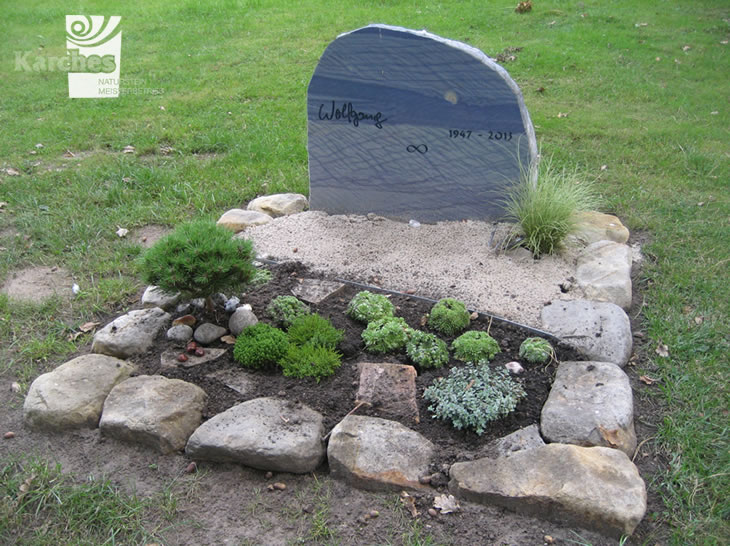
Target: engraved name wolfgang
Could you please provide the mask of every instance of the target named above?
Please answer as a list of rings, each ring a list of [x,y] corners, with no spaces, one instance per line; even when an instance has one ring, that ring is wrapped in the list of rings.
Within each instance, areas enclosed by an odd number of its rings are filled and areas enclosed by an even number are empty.
[[[362,120],[372,120],[378,129],[383,129],[383,123],[387,121],[387,118],[383,118],[381,111],[374,114],[355,110],[351,102],[343,102],[340,108],[337,107],[336,101],[332,100],[329,112],[325,111],[325,104],[321,104],[319,108],[318,116],[320,120],[338,120],[343,119],[357,128]]]

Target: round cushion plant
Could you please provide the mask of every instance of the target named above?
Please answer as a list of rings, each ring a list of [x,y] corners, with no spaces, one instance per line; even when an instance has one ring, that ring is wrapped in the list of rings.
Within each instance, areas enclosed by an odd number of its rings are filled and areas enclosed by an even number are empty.
[[[455,359],[466,362],[490,361],[501,351],[498,342],[487,333],[483,331],[472,330],[461,335],[452,342],[452,347]]]
[[[444,335],[449,336],[455,335],[466,328],[469,324],[470,320],[470,315],[464,303],[452,298],[444,298],[435,304],[431,311],[428,323],[430,327]]]
[[[387,317],[370,322],[361,335],[365,343],[366,350],[376,353],[386,353],[396,351],[404,347],[406,344],[412,331],[403,318],[399,317]]]
[[[282,327],[287,328],[299,317],[309,314],[310,310],[308,306],[297,298],[293,296],[285,296],[281,295],[274,298],[269,304],[266,309],[267,313],[272,319],[276,323]]]
[[[367,323],[379,319],[393,316],[395,312],[395,308],[391,301],[385,296],[381,294],[377,294],[367,291],[361,291],[352,298],[347,307],[346,314],[352,318],[360,322]]]
[[[520,346],[519,351],[519,357],[524,359],[531,363],[545,363],[554,356],[554,350],[550,343],[545,339],[537,337],[529,337],[524,340]]]

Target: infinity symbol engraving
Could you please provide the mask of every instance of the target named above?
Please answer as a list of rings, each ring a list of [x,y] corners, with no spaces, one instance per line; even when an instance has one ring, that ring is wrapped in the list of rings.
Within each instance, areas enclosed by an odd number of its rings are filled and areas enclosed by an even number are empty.
[[[428,150],[428,149],[427,145],[423,144],[421,145],[408,145],[406,149],[409,153],[417,152],[421,154],[425,154]]]

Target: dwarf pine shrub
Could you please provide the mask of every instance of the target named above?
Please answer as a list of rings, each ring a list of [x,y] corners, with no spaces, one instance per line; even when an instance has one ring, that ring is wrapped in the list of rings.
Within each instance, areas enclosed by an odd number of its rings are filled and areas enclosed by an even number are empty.
[[[524,359],[531,363],[545,363],[550,359],[554,357],[554,350],[550,343],[545,339],[537,337],[531,337],[525,339],[520,346],[519,351],[519,357]]]
[[[165,293],[180,293],[184,296],[192,298],[209,297],[214,293],[234,290],[249,281],[254,275],[252,242],[234,238],[229,230],[210,221],[194,221],[179,226],[170,234],[160,240],[142,255],[139,264],[141,275],[146,283],[157,286]]]
[[[428,323],[430,327],[444,335],[449,336],[455,335],[466,328],[469,324],[470,320],[470,315],[466,308],[465,304],[453,298],[444,298],[435,304],[432,308]]]
[[[428,333],[417,330],[412,330],[406,345],[406,353],[413,362],[422,368],[430,368],[441,367],[448,363],[449,359],[448,349],[446,343],[433,334]]]
[[[370,322],[361,335],[365,343],[366,350],[376,353],[386,353],[396,351],[404,347],[406,344],[412,331],[403,318],[399,317],[387,317]]]
[[[387,317],[392,317],[395,311],[395,307],[387,297],[381,294],[376,294],[369,291],[361,291],[352,298],[346,310],[346,314],[357,321],[365,323],[369,323],[375,320]]]
[[[269,304],[266,309],[268,315],[275,323],[284,328],[288,328],[296,319],[310,313],[309,307],[297,298],[293,296],[276,296]]]
[[[491,361],[501,350],[497,341],[485,332],[472,330],[461,335],[452,342],[452,348],[455,359],[465,362]]]
[[[260,322],[256,324],[245,328],[237,338],[234,346],[233,357],[242,367],[259,368],[278,364],[288,352],[289,341],[286,333],[268,324]]]
[[[424,392],[424,398],[432,403],[428,408],[435,418],[443,419],[451,422],[456,429],[472,429],[479,435],[483,434],[489,422],[505,416],[514,410],[518,403],[526,394],[522,386],[511,378],[504,368],[491,369],[487,361],[452,369],[448,377],[435,379],[431,385]]]

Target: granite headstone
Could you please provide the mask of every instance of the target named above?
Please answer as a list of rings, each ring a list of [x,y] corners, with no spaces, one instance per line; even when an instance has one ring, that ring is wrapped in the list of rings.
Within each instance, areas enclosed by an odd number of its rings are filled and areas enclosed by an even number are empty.
[[[504,216],[502,202],[509,188],[518,183],[522,171],[533,165],[538,153],[532,124],[519,88],[504,69],[475,47],[421,31],[383,25],[371,25],[339,36],[325,49],[308,87],[308,141],[310,184],[310,208],[334,214],[376,214],[404,221],[414,219],[423,222],[470,219],[493,220]]]

